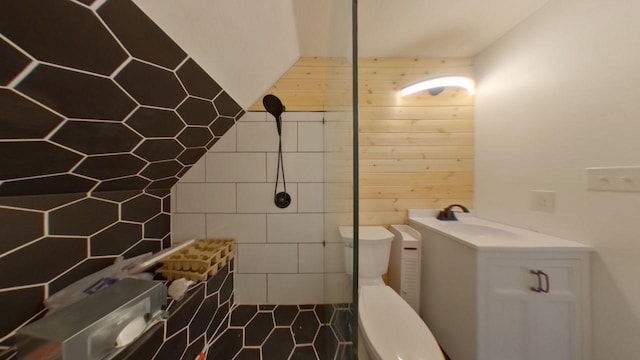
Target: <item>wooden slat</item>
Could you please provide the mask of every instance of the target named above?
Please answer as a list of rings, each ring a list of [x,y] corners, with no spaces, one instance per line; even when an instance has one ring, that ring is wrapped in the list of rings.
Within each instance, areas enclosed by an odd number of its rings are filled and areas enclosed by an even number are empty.
[[[359,193],[361,199],[386,199],[390,198],[413,199],[440,198],[447,198],[463,196],[470,199],[472,190],[471,185],[420,185],[417,183],[410,186],[361,186]]]
[[[362,160],[384,160],[431,159],[473,159],[473,146],[455,145],[457,146],[361,146],[359,149],[359,158]]]
[[[375,172],[393,172],[397,173],[408,172],[424,172],[435,171],[439,172],[454,171],[463,171],[465,172],[473,170],[473,160],[469,159],[423,159],[419,160],[409,159],[396,159],[392,160],[360,160],[359,165],[360,173]]]
[[[359,129],[361,133],[381,132],[382,133],[404,133],[408,132],[417,133],[442,133],[465,132],[473,132],[473,124],[471,119],[433,120],[369,120],[359,123]]]
[[[459,145],[468,146],[473,144],[473,134],[465,132],[463,133],[390,133],[386,134],[376,133],[368,133],[360,134],[359,141],[362,146],[373,145],[382,146],[405,145],[427,145],[432,146],[439,145],[444,146]]]
[[[473,172],[468,172],[447,171],[449,172],[426,172],[404,173],[369,173],[361,177],[360,186],[413,186],[417,184],[444,185],[472,185],[473,181]]]

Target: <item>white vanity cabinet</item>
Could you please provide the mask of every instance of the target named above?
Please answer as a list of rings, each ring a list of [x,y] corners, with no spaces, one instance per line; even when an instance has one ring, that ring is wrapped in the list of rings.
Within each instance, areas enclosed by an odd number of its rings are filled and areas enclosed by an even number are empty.
[[[410,217],[410,226],[419,231],[422,237],[422,261],[421,316],[447,354],[456,360],[590,360],[589,262],[591,247],[579,243],[476,219],[462,220],[453,224],[446,224],[430,218],[414,218]]]
[[[478,257],[478,359],[504,360],[511,359],[534,360],[540,359],[551,360],[582,360],[588,358],[589,307],[588,302],[588,252],[541,253],[526,251],[512,252],[479,252]]]

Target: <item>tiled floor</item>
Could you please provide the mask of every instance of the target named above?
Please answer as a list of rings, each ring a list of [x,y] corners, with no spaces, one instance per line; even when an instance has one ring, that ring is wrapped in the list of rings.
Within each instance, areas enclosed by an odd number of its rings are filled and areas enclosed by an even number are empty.
[[[209,348],[207,360],[231,359],[236,360],[314,360],[342,360],[352,359],[352,330],[351,319],[352,313],[349,304],[326,304],[322,305],[237,305],[232,311],[229,328]]]

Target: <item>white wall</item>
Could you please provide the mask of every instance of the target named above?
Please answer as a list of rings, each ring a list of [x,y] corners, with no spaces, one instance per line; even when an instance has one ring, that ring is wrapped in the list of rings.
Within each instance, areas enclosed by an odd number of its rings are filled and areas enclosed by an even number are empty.
[[[585,167],[640,165],[640,11],[640,1],[551,0],[545,7],[476,58],[477,91],[475,109],[476,158],[474,203],[480,217],[556,235],[595,246],[592,258],[592,339],[593,359],[636,359],[640,353],[640,279],[640,194],[586,191]],[[556,191],[556,211],[552,213],[530,211],[528,191],[532,189]]]
[[[277,162],[278,139],[274,117],[263,112],[249,112],[230,130],[211,149],[173,188],[172,241],[179,242],[195,237],[219,238],[230,237],[236,240],[235,302],[241,304],[294,304],[343,302],[350,291],[348,279],[346,285],[340,239],[336,239],[337,227],[333,225],[325,231],[325,220],[328,225],[333,217],[325,212],[324,124],[323,113],[284,113],[282,129],[284,161],[288,192],[292,198],[292,204],[283,210],[273,204]],[[277,191],[283,191],[281,182]],[[327,247],[322,245],[326,237]]]

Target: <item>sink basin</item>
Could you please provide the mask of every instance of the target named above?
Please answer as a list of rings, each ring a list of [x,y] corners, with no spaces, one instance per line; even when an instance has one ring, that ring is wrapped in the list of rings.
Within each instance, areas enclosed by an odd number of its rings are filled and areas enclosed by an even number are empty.
[[[447,223],[445,227],[452,233],[469,236],[482,237],[505,238],[509,238],[514,239],[520,237],[518,234],[505,230],[493,227],[475,224],[461,223]]]

